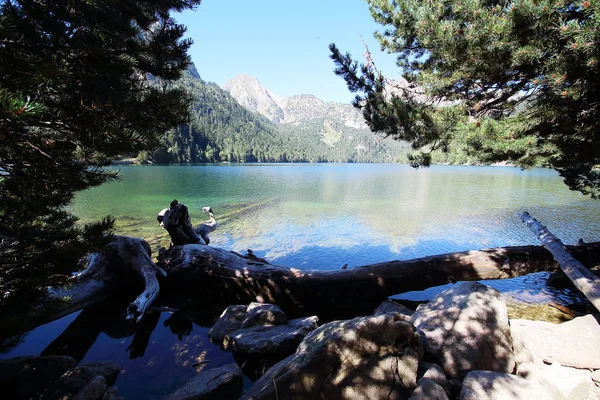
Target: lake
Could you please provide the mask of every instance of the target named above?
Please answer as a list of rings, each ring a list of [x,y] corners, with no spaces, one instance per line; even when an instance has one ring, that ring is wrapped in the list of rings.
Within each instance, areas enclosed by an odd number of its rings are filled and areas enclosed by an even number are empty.
[[[519,215],[527,210],[566,243],[600,240],[600,202],[568,190],[556,172],[546,169],[522,170],[509,167],[436,166],[417,170],[405,165],[381,164],[222,164],[187,166],[124,166],[120,168],[122,180],[84,192],[77,197],[73,210],[85,223],[110,214],[117,218],[117,233],[168,243],[168,236],[156,222],[156,214],[175,198],[189,207],[193,223],[197,224],[207,217],[201,213],[202,206],[212,206],[220,226],[211,236],[211,245],[244,252],[248,249],[274,263],[301,268],[337,269],[347,262],[349,267],[396,259],[407,259],[440,253],[500,246],[538,244],[537,240],[520,221]]]
[[[81,193],[71,208],[85,223],[110,214],[118,219],[116,233],[146,238],[155,247],[168,244],[168,235],[156,223],[156,214],[176,198],[189,207],[193,223],[197,224],[207,217],[201,213],[202,206],[212,206],[220,226],[211,236],[211,245],[246,253],[247,248],[273,263],[300,268],[336,269],[347,263],[349,268],[394,259],[407,259],[448,252],[499,246],[538,244],[537,239],[518,219],[522,211],[528,211],[565,242],[600,241],[600,202],[568,190],[556,172],[547,169],[521,170],[508,167],[437,166],[417,171],[405,165],[349,164],[224,164],[180,166],[120,166],[122,180]],[[128,399],[158,399],[178,387],[200,369],[217,367],[235,361],[244,366],[247,377],[249,362],[222,350],[208,341],[207,331],[220,310],[196,309],[183,313],[155,312],[137,326],[123,319],[124,304],[103,306],[73,314],[38,328],[14,340],[0,358],[38,354],[67,354],[83,361],[110,360],[118,362],[123,370],[117,382],[121,395]],[[574,295],[566,291],[555,291],[544,287],[545,274],[534,274],[520,279],[488,282],[515,300],[541,303]],[[407,299],[423,300],[432,296],[438,289],[403,295]]]

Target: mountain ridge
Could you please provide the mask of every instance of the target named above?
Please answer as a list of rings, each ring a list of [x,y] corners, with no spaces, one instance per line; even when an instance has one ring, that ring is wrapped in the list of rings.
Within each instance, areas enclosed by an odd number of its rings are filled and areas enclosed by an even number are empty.
[[[223,87],[238,103],[251,111],[259,113],[276,124],[285,124],[298,122],[309,121],[319,118],[340,119],[349,127],[357,129],[368,129],[360,112],[350,104],[335,102],[326,102],[311,94],[298,94],[287,97],[277,95],[263,86],[257,78],[246,74],[240,74],[227,81]]]

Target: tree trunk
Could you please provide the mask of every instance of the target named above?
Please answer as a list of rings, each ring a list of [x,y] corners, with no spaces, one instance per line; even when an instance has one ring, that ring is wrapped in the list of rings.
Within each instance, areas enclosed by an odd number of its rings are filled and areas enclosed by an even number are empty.
[[[531,230],[538,238],[546,249],[551,252],[554,258],[559,264],[564,273],[573,283],[587,298],[592,303],[596,309],[600,311],[600,278],[596,277],[593,273],[570,254],[560,240],[550,232],[547,228],[532,217],[525,211],[520,218]]]
[[[27,323],[11,330],[13,334],[25,331],[91,305],[99,303],[118,293],[143,291],[137,300],[130,316],[139,320],[157,294],[158,284],[154,285],[156,274],[160,275],[160,290],[164,293],[196,298],[212,305],[246,304],[253,301],[278,303],[290,316],[309,314],[339,318],[369,313],[383,300],[392,295],[463,280],[504,279],[541,271],[555,271],[559,266],[542,246],[511,247],[451,253],[404,261],[392,261],[348,269],[331,271],[315,270],[303,270],[270,264],[252,254],[244,255],[205,245],[193,244],[175,246],[160,255],[159,265],[166,270],[167,276],[163,278],[161,270],[150,260],[148,243],[140,239],[119,237],[101,252],[90,257],[89,267],[68,287],[51,290],[43,303],[27,315]],[[591,266],[600,261],[600,243],[569,246],[569,250]],[[131,282],[146,281],[146,286],[141,285],[132,287]],[[145,279],[139,279],[141,270]]]
[[[356,268],[332,271],[314,270],[303,270],[268,264],[259,259],[208,246],[194,245],[177,246],[161,255],[159,263],[167,270],[168,276],[161,284],[165,290],[187,290],[195,292],[214,302],[225,304],[246,304],[252,301],[276,303],[292,314],[322,313],[326,309],[335,309],[337,313],[346,307],[350,313],[358,314],[370,311],[388,296],[405,292],[419,290],[458,281],[512,278],[534,272],[555,270],[558,266],[547,251],[541,246],[510,247],[444,254],[405,261],[391,261]],[[586,258],[596,261],[600,260],[600,243],[571,246],[574,251],[584,254]]]

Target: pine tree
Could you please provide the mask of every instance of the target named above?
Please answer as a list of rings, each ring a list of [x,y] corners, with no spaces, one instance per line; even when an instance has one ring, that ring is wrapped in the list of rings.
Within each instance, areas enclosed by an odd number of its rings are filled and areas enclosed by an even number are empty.
[[[331,55],[337,66],[335,72],[345,79],[350,90],[358,93],[354,105],[362,109],[371,129],[411,143],[414,150],[410,161],[416,167],[430,165],[432,151],[464,151],[469,158],[486,163],[508,161],[520,167],[549,166],[557,170],[570,188],[600,198],[600,73],[600,2],[596,0],[571,1],[557,0],[459,0],[450,2],[438,0],[368,0],[372,17],[385,28],[376,34],[383,50],[397,55],[397,62],[409,85],[385,78],[372,63],[367,52],[367,62],[360,65],[348,54],[342,54],[334,44],[330,45]]]
[[[168,82],[179,78],[190,62],[187,51],[192,41],[181,39],[186,29],[170,17],[168,13],[196,7],[200,0],[105,1],[101,0],[0,0],[0,301],[7,299],[19,289],[32,289],[48,283],[51,275],[69,273],[82,255],[104,243],[114,221],[108,217],[96,223],[81,225],[66,208],[77,192],[117,178],[117,174],[104,166],[113,158],[152,149],[165,131],[188,120],[189,97],[183,90],[169,87]]]

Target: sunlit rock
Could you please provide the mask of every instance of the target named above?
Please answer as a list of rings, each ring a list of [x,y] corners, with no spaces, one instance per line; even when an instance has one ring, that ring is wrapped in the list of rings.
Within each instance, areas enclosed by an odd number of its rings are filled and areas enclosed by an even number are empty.
[[[486,371],[472,371],[467,374],[463,382],[462,390],[460,394],[460,400],[564,400],[561,396],[545,387],[536,381],[525,379],[518,376],[498,372]]]
[[[249,400],[270,399],[341,399],[365,400],[392,399],[407,399],[415,388],[418,363],[422,354],[417,331],[396,312],[381,315],[357,318],[346,321],[336,321],[325,324],[309,334],[300,345],[295,354],[280,362],[267,371],[241,399]]]
[[[431,379],[427,378],[421,378],[417,383],[417,387],[411,396],[408,400],[449,400],[448,396],[445,391],[441,386]]]
[[[432,363],[424,362],[419,363],[418,378],[427,378],[432,380],[440,386],[449,395],[451,391],[451,387],[449,382],[443,370],[439,365]]]
[[[515,362],[512,346],[512,341],[508,321],[506,305],[502,296],[497,290],[475,282],[465,282],[441,293],[431,301],[418,307],[412,319],[414,326],[426,336],[425,350],[436,358],[449,378],[462,378],[468,372],[474,370],[487,370],[510,373],[514,370]]]
[[[373,312],[373,315],[377,315],[392,312],[396,312],[405,316],[409,318],[414,314],[414,311],[403,305],[388,299],[382,302]]]
[[[558,362],[564,366],[579,368],[600,369],[600,324],[593,315],[587,315],[559,324],[554,324],[542,321],[518,320],[511,320],[511,331],[515,342],[521,345],[531,353],[533,362],[540,365],[547,363]]]

